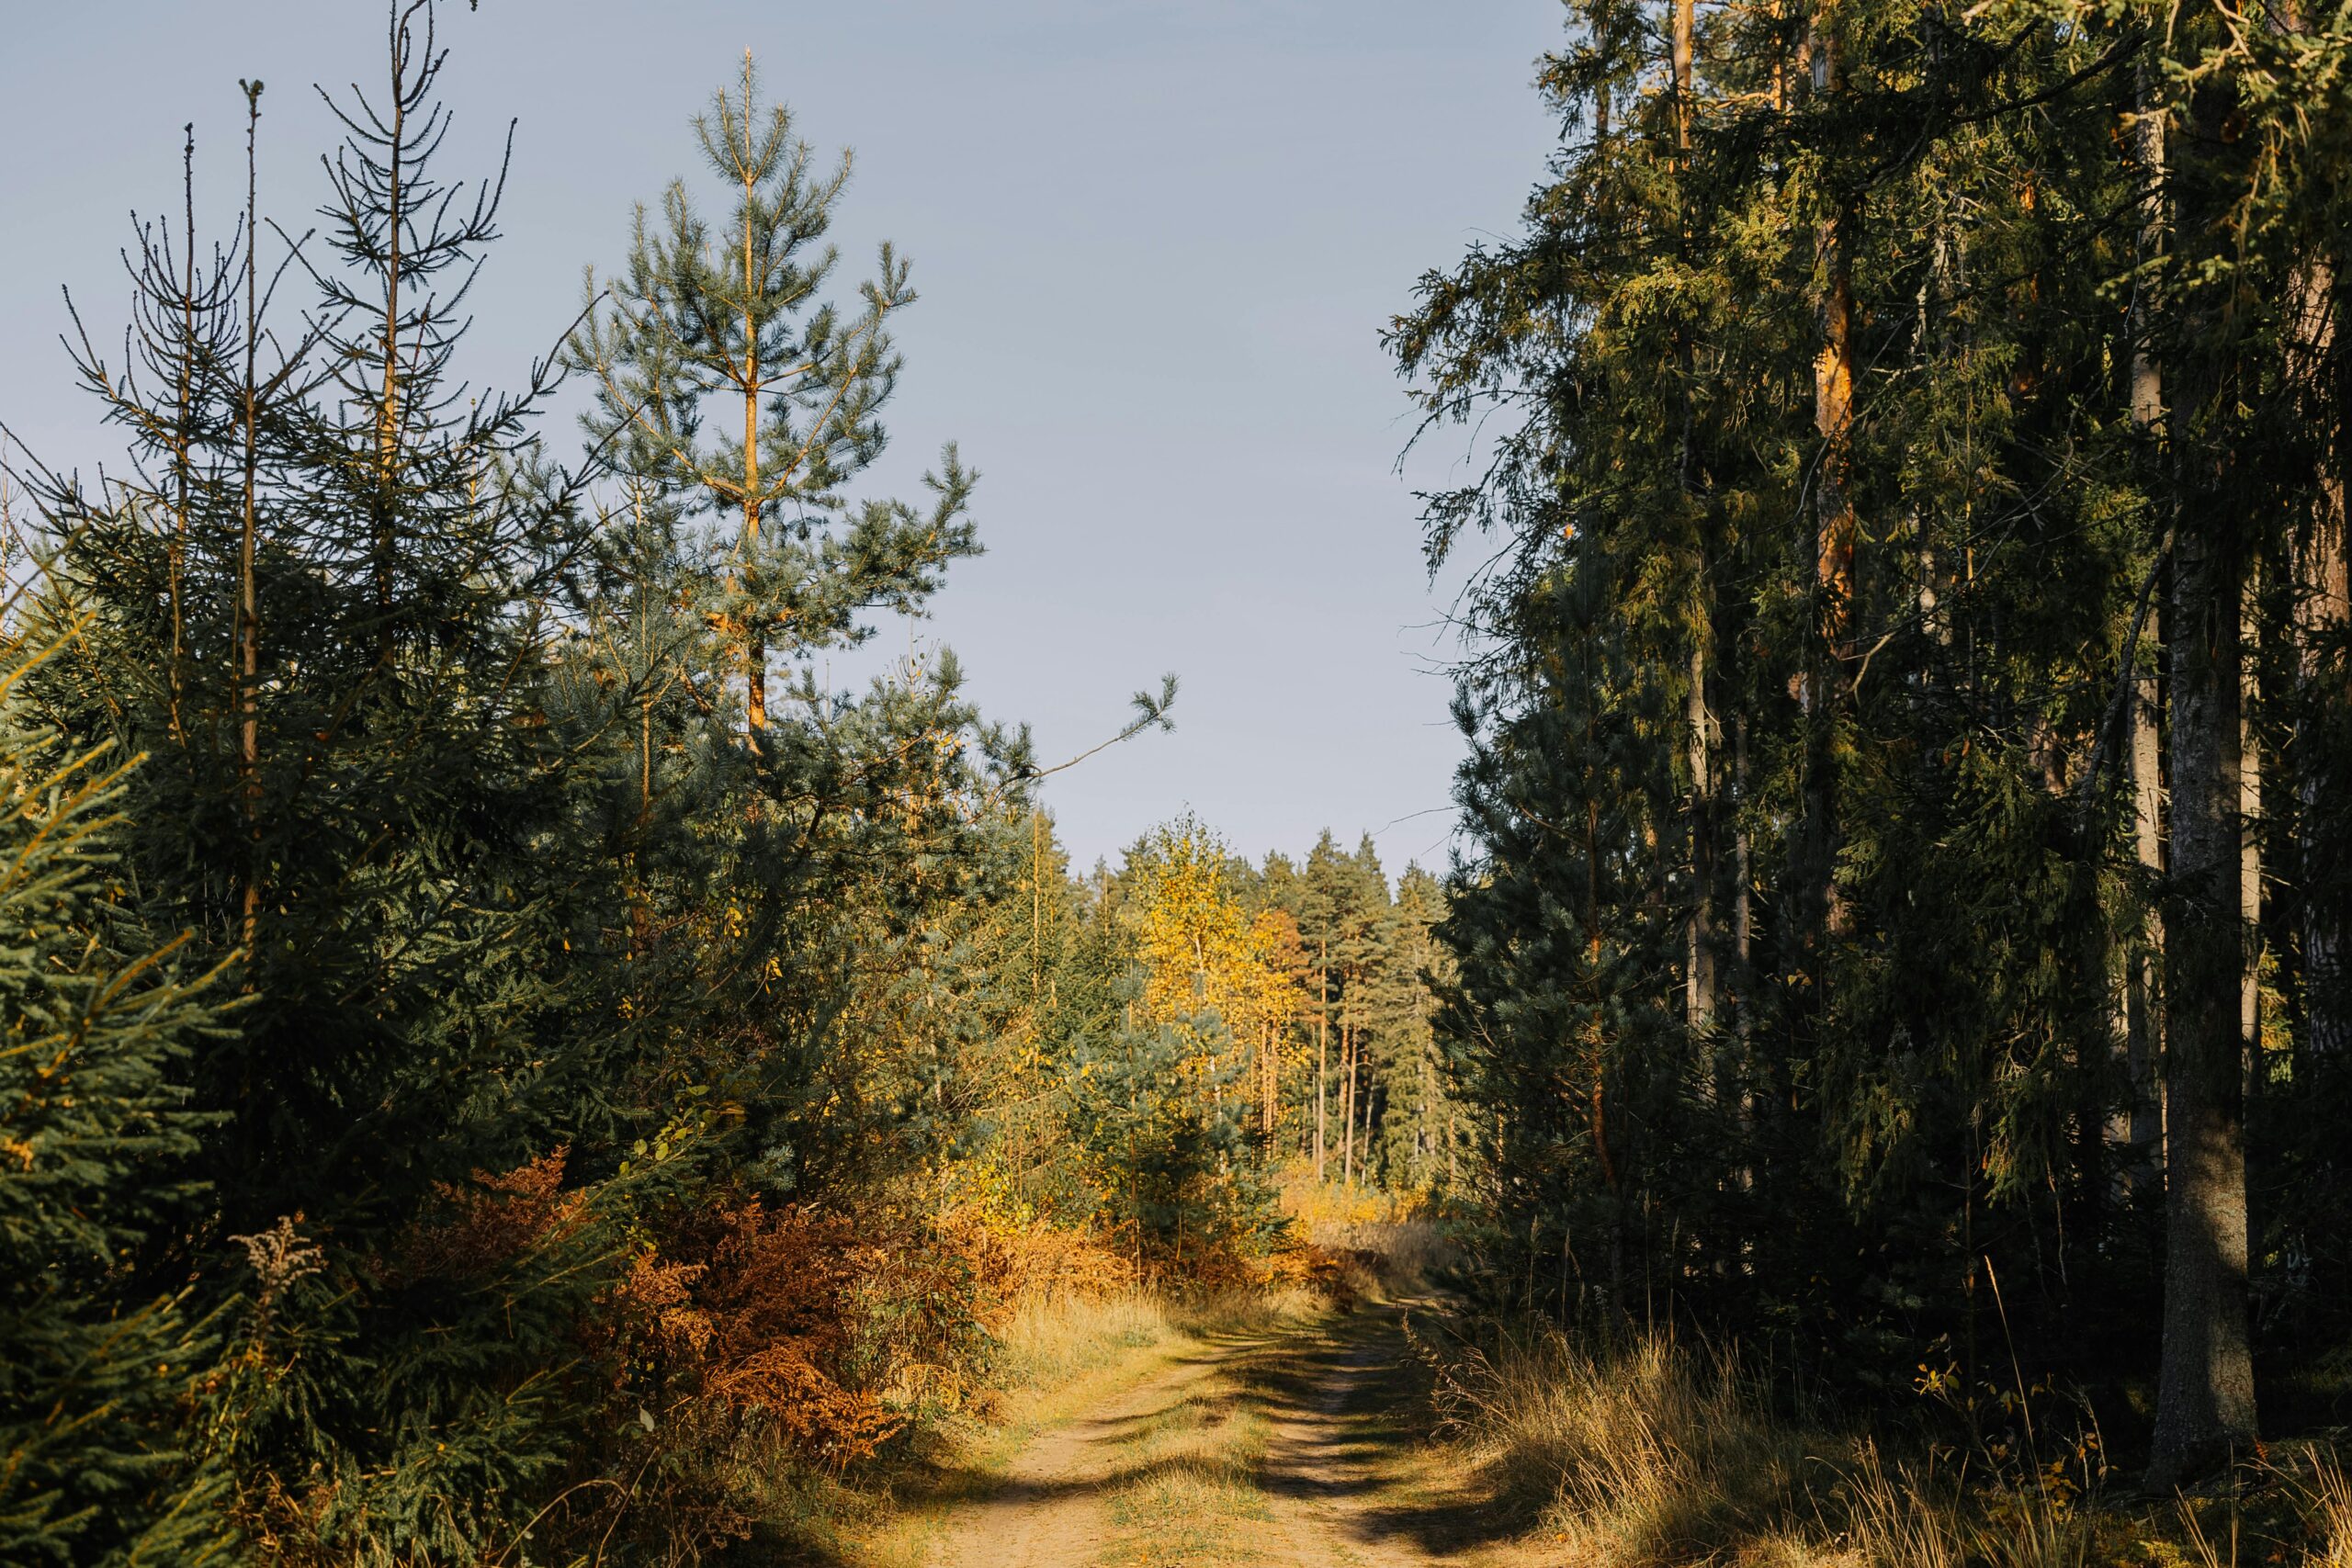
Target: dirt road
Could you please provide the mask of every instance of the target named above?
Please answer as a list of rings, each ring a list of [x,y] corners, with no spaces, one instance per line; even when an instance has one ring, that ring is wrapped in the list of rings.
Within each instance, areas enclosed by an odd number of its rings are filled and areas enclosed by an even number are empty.
[[[1266,1337],[1212,1337],[1163,1371],[1080,1418],[1040,1436],[1014,1458],[1001,1484],[944,1518],[932,1562],[944,1568],[1419,1568],[1427,1562],[1498,1564],[1511,1559],[1496,1513],[1445,1472],[1440,1453],[1419,1436],[1400,1306],[1367,1307],[1306,1329]]]

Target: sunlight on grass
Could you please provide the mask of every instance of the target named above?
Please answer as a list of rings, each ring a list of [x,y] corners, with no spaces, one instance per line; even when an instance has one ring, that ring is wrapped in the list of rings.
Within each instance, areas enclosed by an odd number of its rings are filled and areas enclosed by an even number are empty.
[[[1110,1498],[1107,1514],[1118,1538],[1100,1560],[1105,1568],[1158,1568],[1161,1564],[1248,1563],[1260,1556],[1236,1527],[1270,1520],[1272,1514],[1256,1482],[1268,1441],[1265,1417],[1221,1386],[1193,1394],[1145,1420],[1125,1443],[1130,1477]]]

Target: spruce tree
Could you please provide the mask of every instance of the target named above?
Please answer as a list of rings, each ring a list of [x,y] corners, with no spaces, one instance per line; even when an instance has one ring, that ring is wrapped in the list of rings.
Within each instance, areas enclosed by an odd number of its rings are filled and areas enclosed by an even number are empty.
[[[101,491],[48,475],[39,489],[53,565],[25,621],[37,637],[87,622],[79,650],[47,662],[23,684],[27,706],[84,747],[106,739],[151,757],[125,784],[124,882],[153,925],[190,931],[189,963],[230,965],[241,1005],[189,1052],[185,1082],[212,1121],[195,1165],[211,1201],[170,1255],[200,1262],[198,1300],[220,1307],[249,1280],[232,1237],[277,1235],[320,1264],[311,1283],[244,1325],[218,1425],[246,1508],[291,1507],[321,1550],[461,1555],[480,1549],[572,1438],[526,1389],[598,1277],[578,1267],[520,1273],[496,1308],[401,1263],[402,1239],[479,1170],[511,1171],[602,1121],[614,1031],[568,989],[562,918],[578,887],[553,852],[564,823],[563,757],[545,716],[560,595],[584,537],[576,481],[543,461],[529,432],[546,368],[508,397],[454,382],[467,288],[494,239],[501,175],[463,186],[440,182],[442,48],[429,4],[390,6],[379,85],[332,100],[345,130],[314,244],[273,258],[254,201],[265,94],[247,83],[245,218],[213,267],[135,267],[131,353],[150,375],[117,374],[85,343],[82,373],[133,449],[130,475]]]
[[[188,967],[186,933],[158,943],[123,906],[122,806],[134,768],[108,743],[72,746],[26,707],[22,682],[36,665],[75,654],[68,642],[10,637],[0,688],[0,1006],[7,1042],[0,1061],[0,1237],[11,1264],[0,1284],[0,1558],[28,1564],[203,1560],[225,1552],[232,1539],[220,1471],[197,1453],[186,1416],[212,1365],[219,1326],[188,1287],[152,1266],[156,1251],[197,1225],[208,1198],[192,1159],[214,1118],[192,1108],[185,1086],[186,1057],[222,1028],[217,977]]]

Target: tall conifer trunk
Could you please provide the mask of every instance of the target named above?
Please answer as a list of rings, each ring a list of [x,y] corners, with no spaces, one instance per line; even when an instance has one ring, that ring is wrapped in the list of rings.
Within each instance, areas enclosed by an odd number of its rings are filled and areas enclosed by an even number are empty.
[[[192,451],[196,434],[194,417],[198,295],[193,205],[193,123],[184,129],[184,232],[186,248],[180,289],[181,344],[177,357],[173,459],[175,493],[174,529],[167,562],[171,633],[168,681],[167,730],[174,741],[184,746],[187,739],[182,713],[186,672],[183,662],[186,649],[184,591],[190,522]]]
[[[394,588],[396,457],[401,441],[400,322],[406,192],[402,184],[409,154],[406,113],[412,97],[407,68],[413,42],[406,14],[396,4],[391,10],[390,116],[387,125],[383,327],[377,432],[375,509],[372,569],[379,650],[390,647]]]
[[[752,141],[752,65],[750,50],[745,51],[741,170],[743,187],[743,218],[741,243],[745,359],[742,370],[743,408],[742,547],[748,566],[760,543],[763,500],[760,490],[758,417],[762,389],[758,324],[752,310],[758,289],[752,220],[757,209],[757,165]],[[745,654],[748,739],[752,755],[759,756],[768,722],[765,699],[766,651],[763,629],[755,624],[746,627]]]
[[[2309,404],[2308,421],[2319,430],[2321,457],[2310,516],[2298,534],[2295,549],[2297,663],[2306,725],[2348,700],[2321,649],[2352,617],[2352,573],[2347,573],[2346,495],[2345,467],[2346,370],[2337,344],[2338,271],[2333,256],[2322,254],[2305,262],[2295,283],[2294,376]],[[2320,869],[2316,827],[2329,810],[2307,751],[2300,758],[2296,789],[2301,826],[2300,850],[2306,892],[2302,908],[2303,973],[2310,1049],[2319,1055],[2341,1055],[2352,1047],[2352,1009],[2347,1009],[2343,982],[2344,935],[2339,912],[2316,893]]]
[[[2134,1153],[2127,1168],[2131,1186],[2144,1199],[2161,1192],[2163,1128],[2157,1071],[2162,1047],[2162,1021],[2156,983],[2164,940],[2161,913],[2152,907],[2139,911],[2126,941],[2123,1031],[2128,1105],[2126,1137]],[[2151,671],[2134,675],[2128,710],[2128,760],[2132,785],[2134,859],[2151,882],[2163,871],[2161,694],[2157,676]]]
[[[1261,1026],[1261,1137],[1271,1159],[1278,1120],[1280,1088],[1280,1024],[1267,1020]]]
[[[1351,1187],[1354,1184],[1356,1105],[1357,1083],[1355,1037],[1351,1021],[1342,1021],[1342,1081],[1340,1101],[1343,1127],[1343,1182]]]
[[[1851,600],[1854,589],[1854,518],[1848,491],[1853,378],[1852,231],[1857,215],[1841,194],[1815,233],[1820,288],[1815,303],[1818,344],[1815,366],[1815,427],[1823,445],[1815,480],[1814,561],[1819,608],[1814,678],[1808,684],[1811,728],[1805,782],[1810,920],[1817,941],[1841,933],[1846,921],[1836,882],[1835,733],[1843,702],[1845,664],[1851,639]],[[1810,20],[1806,50],[1813,94],[1817,99],[1842,92],[1842,49],[1837,18],[1826,3],[1816,6]]]
[[[1318,967],[1320,992],[1317,1035],[1317,1061],[1314,1155],[1316,1179],[1318,1185],[1326,1181],[1329,994],[1328,935],[1318,943]]]
[[[255,944],[260,897],[260,783],[258,772],[258,605],[256,567],[258,442],[257,141],[258,103],[264,86],[258,80],[243,84],[248,99],[248,202],[245,229],[245,306],[242,447],[243,459],[238,587],[232,694],[237,724],[240,799],[247,841],[241,900],[240,941],[250,955]]]
[[[2125,1133],[2135,1154],[2128,1168],[2130,1182],[2142,1198],[2153,1198],[2160,1189],[2162,1122],[2156,1070],[2162,1038],[2156,979],[2163,942],[2161,914],[2146,908],[2125,937],[2122,1031],[2128,1101]],[[2162,688],[2153,667],[2134,674],[2127,708],[2126,758],[2132,787],[2134,860],[2151,885],[2163,871]],[[2144,51],[2134,71],[2135,110],[2130,138],[2136,175],[2143,188],[2138,244],[2141,265],[2151,266],[2165,244],[2163,184],[2165,167],[2164,120],[2151,96],[2149,62]],[[2164,407],[2162,368],[2152,340],[2154,318],[2149,300],[2150,280],[2143,275],[2133,289],[2130,324],[2132,350],[2130,376],[2131,418],[2144,447],[2159,436]]]
[[[2262,761],[2256,707],[2260,699],[2256,655],[2261,640],[2257,571],[2248,566],[2242,570],[2238,585],[2240,637],[2237,718],[2239,754],[2237,823],[2239,860],[2238,893],[2243,953],[2239,967],[2239,1029],[2245,1085],[2251,1094],[2260,1061],[2261,880]]]
[[[1746,716],[1736,716],[1733,727],[1733,898],[1731,940],[1736,1028],[1743,1076],[1750,1073],[1749,1049],[1754,1010],[1751,995],[1754,905],[1751,840],[1743,811],[1749,785]]]
[[[2185,517],[2176,547],[2171,637],[2172,899],[2165,921],[2166,1231],[2163,1356],[2149,1484],[2163,1489],[2255,1440],[2256,1414],[2247,1319],[2248,1228],[2243,1117],[2245,1043],[2242,1014],[2245,939],[2242,924],[2241,563],[2209,515]],[[2212,500],[2209,484],[2187,500]]]
[[[1713,591],[1702,523],[1694,562],[1694,604],[1684,720],[1690,787],[1688,809],[1691,888],[1686,924],[1685,1021],[1695,1034],[1712,1030],[1719,1006],[1721,987],[1714,927],[1716,867],[1714,846],[1715,795],[1708,691],[1714,636]],[[1687,178],[1690,170],[1692,137],[1694,0],[1674,0],[1671,65],[1675,93],[1677,168]],[[1691,345],[1687,329],[1677,332],[1677,398],[1680,408],[1679,482],[1687,496],[1690,489],[1692,412],[1690,402]],[[1683,223],[1683,249],[1688,254],[1688,214]]]

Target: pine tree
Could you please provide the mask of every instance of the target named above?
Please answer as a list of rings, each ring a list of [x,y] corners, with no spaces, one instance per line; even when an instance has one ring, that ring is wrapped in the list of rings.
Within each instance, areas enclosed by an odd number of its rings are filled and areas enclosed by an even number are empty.
[[[838,265],[838,251],[821,243],[850,177],[849,156],[825,174],[784,107],[763,107],[748,51],[739,87],[720,90],[695,127],[704,162],[735,208],[717,227],[699,214],[683,180],[665,192],[658,222],[638,209],[629,259],[571,344],[569,361],[593,378],[597,403],[587,428],[619,450],[630,470],[722,523],[710,545],[716,582],[706,607],[742,674],[748,744],[755,755],[769,748],[771,654],[859,639],[858,614],[877,607],[913,609],[936,587],[944,564],[978,548],[966,512],[975,478],[945,446],[926,509],[883,498],[852,502],[843,490],[879,458],[888,439],[880,419],[902,369],[888,323],[916,300],[907,265],[886,242],[853,315],[821,297]],[[703,435],[707,417],[723,421],[715,439]]]

